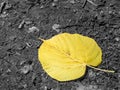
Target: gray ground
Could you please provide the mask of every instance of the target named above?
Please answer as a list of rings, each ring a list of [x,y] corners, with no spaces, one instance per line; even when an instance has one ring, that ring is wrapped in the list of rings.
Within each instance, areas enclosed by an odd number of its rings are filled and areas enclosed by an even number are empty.
[[[120,1],[118,0],[0,0],[0,90],[120,90]],[[103,53],[103,61],[99,68],[109,69],[111,70],[115,70],[115,73],[107,73],[95,70],[88,68],[85,76],[82,78],[68,82],[59,82],[49,77],[43,70],[38,60],[38,54],[37,50],[42,42],[38,39],[39,37],[47,39],[57,34],[62,32],[77,33],[88,36],[96,40],[102,49]]]

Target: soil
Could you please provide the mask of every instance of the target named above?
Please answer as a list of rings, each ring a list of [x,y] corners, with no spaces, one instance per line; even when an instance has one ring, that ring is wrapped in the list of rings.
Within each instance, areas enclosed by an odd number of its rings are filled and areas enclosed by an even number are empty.
[[[118,0],[0,0],[0,90],[120,90],[120,1]],[[78,33],[83,35],[88,36],[96,40],[99,45],[102,49],[103,55],[103,61],[99,67],[105,69],[114,70],[116,73],[107,73],[89,68],[87,70],[86,75],[82,78],[75,80],[67,82],[59,82],[53,79],[46,74],[42,68],[40,63],[38,59],[38,49],[42,42],[38,38],[40,37],[46,39],[50,38],[55,35],[63,32],[74,33]]]

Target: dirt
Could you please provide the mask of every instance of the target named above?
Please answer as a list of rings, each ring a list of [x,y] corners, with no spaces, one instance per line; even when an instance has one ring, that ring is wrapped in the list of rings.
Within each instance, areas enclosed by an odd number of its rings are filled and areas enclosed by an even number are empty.
[[[0,90],[120,90],[120,1],[118,0],[0,0]],[[99,67],[105,69],[114,70],[116,73],[107,73],[88,68],[84,77],[79,79],[67,82],[59,82],[53,79],[46,74],[42,68],[40,63],[38,60],[38,54],[37,50],[42,42],[38,39],[39,37],[47,39],[55,35],[63,32],[74,33],[78,33],[83,35],[88,36],[96,40],[102,49],[103,55],[103,61]]]

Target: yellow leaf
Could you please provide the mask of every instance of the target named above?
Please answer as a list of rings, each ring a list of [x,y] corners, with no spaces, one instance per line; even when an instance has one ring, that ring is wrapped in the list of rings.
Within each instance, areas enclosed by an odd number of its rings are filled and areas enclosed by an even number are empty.
[[[86,70],[86,66],[88,66],[95,69],[97,69],[92,66],[97,66],[101,63],[102,59],[102,52],[100,48],[97,43],[96,43],[94,39],[85,36],[79,35],[81,34],[77,34],[61,33],[63,34],[59,34],[47,40],[43,40],[42,38],[43,43],[42,44],[38,50],[38,56],[39,60],[41,63],[43,68],[47,73],[49,75],[53,78],[59,81],[67,81],[76,79],[81,77],[85,74]]]

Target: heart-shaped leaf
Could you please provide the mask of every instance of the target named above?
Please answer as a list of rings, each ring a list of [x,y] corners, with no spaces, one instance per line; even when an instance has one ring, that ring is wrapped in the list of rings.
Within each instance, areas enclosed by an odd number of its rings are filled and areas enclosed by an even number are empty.
[[[48,74],[49,75],[53,78],[59,81],[67,81],[76,79],[81,77],[85,74],[86,70],[86,66],[88,66],[92,68],[95,68],[92,66],[97,66],[101,63],[102,59],[102,53],[101,49],[98,45],[95,40],[86,36],[83,36],[79,34],[75,34],[64,33],[60,34],[59,34],[47,40],[40,39],[43,41],[43,42],[39,49],[38,50],[38,57],[41,63],[43,68]],[[98,70],[100,69],[96,68],[94,69],[98,69]],[[105,71],[104,69],[103,71]]]

